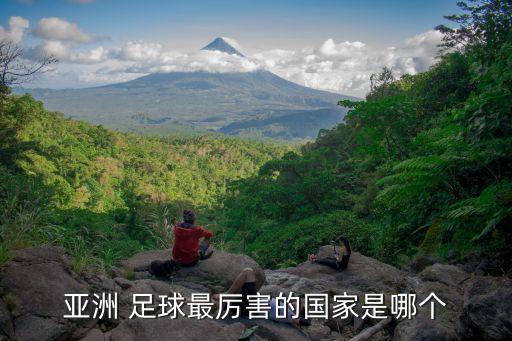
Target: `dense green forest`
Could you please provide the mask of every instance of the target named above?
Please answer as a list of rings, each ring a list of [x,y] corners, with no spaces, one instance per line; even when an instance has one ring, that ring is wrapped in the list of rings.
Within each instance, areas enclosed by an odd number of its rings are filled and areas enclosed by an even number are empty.
[[[155,138],[115,132],[83,122],[66,119],[60,114],[45,111],[41,103],[29,96],[8,95],[0,97],[0,262],[8,259],[10,250],[35,243],[56,242],[66,247],[75,256],[77,268],[92,265],[108,267],[117,259],[125,258],[142,249],[168,247],[172,242],[170,227],[181,209],[192,207],[200,211],[200,222],[213,226],[217,202],[225,194],[227,182],[255,173],[264,162],[282,155],[289,147],[281,145],[214,136],[202,136],[166,138]]]
[[[512,215],[512,39],[511,29],[512,2],[495,0],[459,3],[464,14],[446,17],[459,25],[457,30],[442,25],[436,29],[444,33],[444,44],[438,62],[426,72],[394,79],[392,71],[387,68],[371,77],[371,91],[362,102],[341,101],[340,105],[351,108],[344,123],[331,130],[322,130],[316,141],[303,146],[300,152],[291,151],[279,159],[266,163],[256,176],[236,182],[228,193],[225,238],[230,247],[249,253],[266,266],[275,266],[305,261],[307,255],[339,234],[347,235],[356,250],[395,264],[406,264],[414,255],[427,253],[456,260],[470,254],[483,254],[510,247]]]
[[[425,72],[396,79],[388,68],[371,77],[371,89],[364,102],[341,101],[340,105],[350,109],[345,121],[331,130],[321,130],[317,139],[298,148],[275,144],[216,136],[171,137],[159,138],[113,132],[102,127],[63,118],[60,114],[45,111],[42,104],[28,95],[0,95],[0,264],[9,258],[11,249],[38,243],[57,242],[75,256],[77,270],[93,264],[106,269],[114,262],[143,249],[169,247],[172,242],[170,227],[181,209],[191,207],[199,211],[199,222],[216,231],[216,246],[247,253],[268,268],[301,262],[320,245],[328,243],[339,234],[347,234],[355,250],[394,264],[405,264],[418,254],[432,254],[449,259],[461,259],[469,255],[491,253],[511,247],[512,199],[512,6],[510,1],[490,0],[459,4],[465,14],[448,17],[460,28],[437,27],[445,36],[438,62]]]

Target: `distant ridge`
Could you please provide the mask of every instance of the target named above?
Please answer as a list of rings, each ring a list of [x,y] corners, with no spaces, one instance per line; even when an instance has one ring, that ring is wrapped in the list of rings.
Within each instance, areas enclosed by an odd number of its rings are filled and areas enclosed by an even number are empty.
[[[245,56],[228,43],[225,39],[226,38],[219,37],[215,39],[210,43],[201,49],[202,50],[218,51],[230,54],[231,55],[237,55],[241,57],[245,57]]]
[[[121,130],[164,135],[175,132],[213,132],[234,135],[283,139],[294,139],[315,138],[319,130],[333,127],[336,123],[340,123],[348,110],[337,105],[338,101],[345,99],[357,99],[352,97],[306,87],[284,79],[269,71],[261,69],[249,72],[211,72],[205,71],[158,73],[149,74],[130,81],[95,87],[75,89],[28,89],[18,88],[12,89],[17,93],[29,92],[37,99],[42,100],[48,109],[62,112],[68,117],[79,119]],[[219,51],[233,56],[244,57],[233,45],[230,38],[217,38],[202,49],[209,51]]]

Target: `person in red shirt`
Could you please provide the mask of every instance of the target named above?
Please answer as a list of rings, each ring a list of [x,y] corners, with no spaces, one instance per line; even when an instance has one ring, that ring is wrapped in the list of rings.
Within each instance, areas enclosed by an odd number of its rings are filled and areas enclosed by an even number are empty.
[[[213,251],[207,253],[210,243],[210,239],[213,235],[213,233],[196,224],[195,226],[195,212],[187,210],[183,212],[183,222],[178,224],[173,228],[174,238],[174,243],[172,251],[172,260],[183,266],[191,266],[197,264],[199,259],[205,259],[210,257]]]

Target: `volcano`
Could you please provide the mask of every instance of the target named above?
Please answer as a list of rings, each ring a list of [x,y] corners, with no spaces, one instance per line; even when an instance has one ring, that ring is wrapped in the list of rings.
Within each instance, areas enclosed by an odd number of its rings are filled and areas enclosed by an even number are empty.
[[[337,106],[337,101],[355,98],[347,96],[309,88],[284,79],[266,70],[258,70],[250,72],[208,72],[204,71],[186,72],[154,73],[126,82],[96,87],[76,89],[16,89],[17,92],[28,92],[45,103],[48,109],[62,112],[65,116],[107,126],[118,130],[145,133],[167,134],[177,132],[217,132],[222,134],[289,139],[315,138],[321,128],[330,128],[342,120],[347,110]],[[224,38],[217,38],[201,50],[217,51],[242,58],[246,58]]]
[[[223,52],[232,55],[236,55],[241,57],[245,56],[236,49],[228,42],[229,38],[219,37],[215,39],[210,43],[202,48],[201,50],[206,50]]]

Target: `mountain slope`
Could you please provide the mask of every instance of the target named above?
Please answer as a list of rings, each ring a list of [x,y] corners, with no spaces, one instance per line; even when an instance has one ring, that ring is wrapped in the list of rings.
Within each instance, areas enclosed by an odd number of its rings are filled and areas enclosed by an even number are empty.
[[[218,131],[226,133],[285,138],[295,138],[316,137],[319,128],[331,128],[334,122],[341,121],[346,111],[336,105],[338,101],[350,97],[305,87],[284,79],[268,71],[259,70],[252,72],[217,73],[213,72],[179,72],[151,74],[131,81],[98,87],[59,90],[45,89],[17,89],[17,92],[28,92],[44,102],[50,110],[60,111],[68,116],[107,126],[116,129],[160,133],[166,133],[177,130]],[[221,37],[202,49],[219,51],[225,53],[242,55]],[[278,134],[264,125],[278,118],[280,129]],[[291,126],[312,123],[315,129],[296,129]],[[239,125],[233,130],[232,124]],[[320,115],[318,109],[324,110]],[[251,125],[243,124],[250,121]]]

